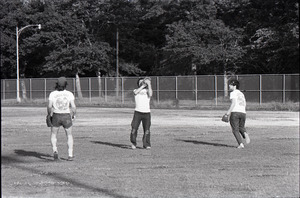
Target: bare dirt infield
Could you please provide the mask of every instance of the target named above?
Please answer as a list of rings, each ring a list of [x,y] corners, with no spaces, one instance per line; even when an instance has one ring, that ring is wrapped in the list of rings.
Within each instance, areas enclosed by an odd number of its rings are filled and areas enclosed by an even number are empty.
[[[168,198],[195,197],[226,197],[230,198],[241,197],[299,197],[299,112],[266,112],[248,111],[246,125],[252,142],[243,149],[236,149],[237,144],[229,125],[220,121],[223,111],[181,110],[152,109],[152,117],[151,136],[152,146],[151,150],[142,149],[141,141],[142,131],[140,126],[138,141],[138,149],[131,151],[129,141],[130,125],[134,110],[125,108],[79,108],[73,131],[75,160],[71,162],[66,161],[67,155],[66,137],[62,128],[58,136],[58,148],[61,159],[58,163],[53,161],[50,139],[50,130],[45,124],[46,108],[18,107],[2,107],[1,126],[1,173],[2,197],[41,197],[45,198],[93,197],[129,198],[138,197],[164,197]]]

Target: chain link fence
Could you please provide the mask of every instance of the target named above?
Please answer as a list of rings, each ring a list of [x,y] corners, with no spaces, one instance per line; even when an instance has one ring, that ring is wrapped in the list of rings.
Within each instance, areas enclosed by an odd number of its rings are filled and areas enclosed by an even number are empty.
[[[159,103],[163,101],[191,101],[197,104],[204,101],[211,101],[211,104],[218,105],[218,98],[223,98],[228,96],[228,86],[227,84],[230,79],[238,79],[240,82],[240,90],[244,92],[247,102],[253,102],[261,104],[268,102],[278,102],[285,103],[289,101],[295,102],[299,102],[299,74],[283,74],[279,75],[237,75],[233,76],[215,75],[179,76],[151,76],[153,92],[153,100]],[[133,101],[133,89],[137,88],[137,81],[139,77],[92,77],[88,78],[80,78],[81,95],[76,86],[76,78],[68,78],[68,84],[67,89],[75,94],[76,99],[81,96],[89,102],[98,101],[116,101],[123,103],[129,101]],[[47,101],[49,95],[54,89],[57,78],[28,78],[20,80],[20,95],[22,99],[32,100],[41,99]],[[17,79],[1,79],[1,100],[7,100],[16,99],[17,95],[16,91]]]

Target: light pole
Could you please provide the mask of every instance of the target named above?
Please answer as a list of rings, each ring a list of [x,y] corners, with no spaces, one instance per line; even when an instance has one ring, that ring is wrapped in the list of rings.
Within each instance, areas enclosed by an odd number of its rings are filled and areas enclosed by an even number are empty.
[[[19,37],[21,33],[25,28],[37,26],[39,30],[40,28],[41,30],[41,24],[36,24],[34,25],[28,25],[20,29],[19,30],[17,25],[16,28],[16,53],[17,59],[16,57],[17,61],[16,59],[17,65],[17,102],[18,102],[22,101],[20,100],[19,89],[20,89],[19,82]]]
[[[111,21],[107,21],[108,24],[112,24],[116,25],[116,97],[120,96],[119,95],[119,33],[118,24],[115,24],[117,23]]]
[[[117,26],[116,33],[116,95],[118,98],[119,94],[119,31]]]

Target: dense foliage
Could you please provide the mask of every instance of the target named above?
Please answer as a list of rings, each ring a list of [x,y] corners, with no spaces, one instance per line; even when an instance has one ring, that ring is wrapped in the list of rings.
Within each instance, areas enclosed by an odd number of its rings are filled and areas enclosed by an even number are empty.
[[[62,75],[73,77],[77,74],[81,76],[94,76],[98,75],[115,76],[118,67],[120,76],[153,75],[166,75],[221,74],[225,72],[243,74],[259,73],[263,74],[274,73],[299,73],[299,5],[297,0],[271,0],[265,1],[243,0],[105,0],[7,0],[0,0],[1,50],[1,78],[16,78],[16,27],[21,28],[31,24],[41,24],[43,28],[30,27],[23,30],[19,37],[19,52],[20,72],[22,77],[55,77]]]

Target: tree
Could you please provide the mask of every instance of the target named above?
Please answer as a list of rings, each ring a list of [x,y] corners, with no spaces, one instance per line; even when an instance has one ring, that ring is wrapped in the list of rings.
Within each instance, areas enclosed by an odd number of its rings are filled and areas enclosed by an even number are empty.
[[[25,13],[25,9],[21,1],[14,0],[10,1],[2,0],[4,1],[0,1],[0,16],[1,38],[1,78],[7,78],[16,77],[16,66],[15,68],[16,62],[16,26],[23,27],[27,25],[26,20],[27,17]],[[19,40],[19,55],[21,75],[23,73],[25,65],[24,50],[26,47],[26,43],[23,43],[26,37],[34,35],[34,29],[26,29],[22,34]]]
[[[111,60],[111,64],[115,65],[119,64],[120,71],[119,75],[139,75],[144,73],[143,68],[141,68],[139,63],[140,59],[139,55],[141,51],[139,51],[141,45],[143,45],[139,39],[139,23],[138,19],[140,14],[140,12],[135,5],[135,3],[130,3],[129,1],[121,0],[112,0],[105,3],[98,7],[96,14],[93,14],[89,23],[91,28],[91,33],[96,41],[104,41],[108,42],[113,49]],[[114,75],[115,71],[113,70],[109,72],[109,75]],[[119,45],[118,54],[116,48],[117,44]],[[117,57],[119,61],[117,64]]]
[[[299,73],[299,5],[298,1],[294,0],[283,1],[283,0],[256,1],[244,0],[240,1],[236,0],[233,4],[228,4],[227,0],[219,0],[218,6],[219,10],[218,17],[224,21],[229,27],[241,27],[244,29],[245,37],[243,44],[247,52],[240,60],[240,73]]]
[[[110,58],[111,48],[107,42],[96,42],[89,37],[88,30],[84,22],[71,12],[67,12],[63,13],[64,9],[60,9],[61,13],[50,11],[53,15],[51,20],[52,24],[49,24],[49,27],[55,27],[48,31],[48,34],[43,37],[47,47],[51,48],[49,55],[45,57],[46,62],[43,68],[45,72],[49,72],[53,75],[56,74],[68,76],[76,76],[76,85],[79,98],[82,97],[79,78],[79,75],[83,75],[87,72],[94,71],[95,75],[99,71],[110,71]],[[72,8],[72,5],[61,4],[60,6]]]
[[[100,70],[101,75],[116,76],[116,64],[119,63],[120,75],[182,75],[199,74],[250,73],[299,73],[299,3],[295,0],[284,1],[280,0],[261,1],[243,0],[200,0],[160,1],[148,0],[138,1],[116,0],[103,1],[83,0],[53,0],[49,1],[39,0],[24,1],[14,0],[1,0],[0,5],[1,45],[1,78],[16,78],[16,59],[15,26],[23,27],[29,24],[42,24],[42,30],[38,31],[34,28],[30,28],[22,33],[20,41],[20,71],[26,77],[56,77],[60,75],[73,76],[96,76]],[[119,47],[117,57],[117,42]],[[116,35],[118,31],[118,42]]]
[[[199,74],[203,70],[207,71],[206,67],[213,63],[224,66],[216,71],[223,73],[229,70],[234,72],[235,68],[233,67],[229,67],[229,63],[233,64],[245,53],[240,44],[242,37],[242,31],[239,29],[231,29],[225,25],[222,21],[216,18],[217,11],[215,5],[211,3],[194,2],[194,4],[189,11],[185,9],[186,17],[168,26],[168,34],[166,35],[167,43],[164,48],[166,55],[165,63],[164,64],[168,70],[177,71],[177,74],[192,74],[192,65],[197,64],[197,71]],[[183,62],[187,63],[182,67]],[[173,67],[170,66],[172,62]]]
[[[26,20],[28,17],[28,7],[23,3],[19,1],[3,1],[1,7],[2,8],[8,7],[8,10],[3,9],[1,13],[2,13],[0,22],[1,24],[1,38],[3,33],[4,40],[3,44],[1,39],[1,70],[6,72],[1,72],[2,76],[6,75],[10,77],[15,76],[17,67],[11,67],[11,65],[16,65],[16,37],[18,34],[18,41],[19,39],[18,45],[19,65],[18,69],[19,75],[18,77],[21,77],[20,83],[22,92],[23,99],[27,100],[25,83],[24,81],[26,68],[28,62],[26,58],[26,51],[27,47],[26,39],[28,35],[33,36],[35,31],[33,28],[27,29],[26,24],[27,26]],[[5,52],[2,55],[2,44]],[[26,31],[21,29],[22,27],[26,27]],[[16,31],[11,31],[17,27]],[[34,39],[30,42],[35,42]],[[5,59],[2,62],[2,57]],[[23,32],[21,36],[21,31]],[[24,19],[24,22],[21,20]]]

